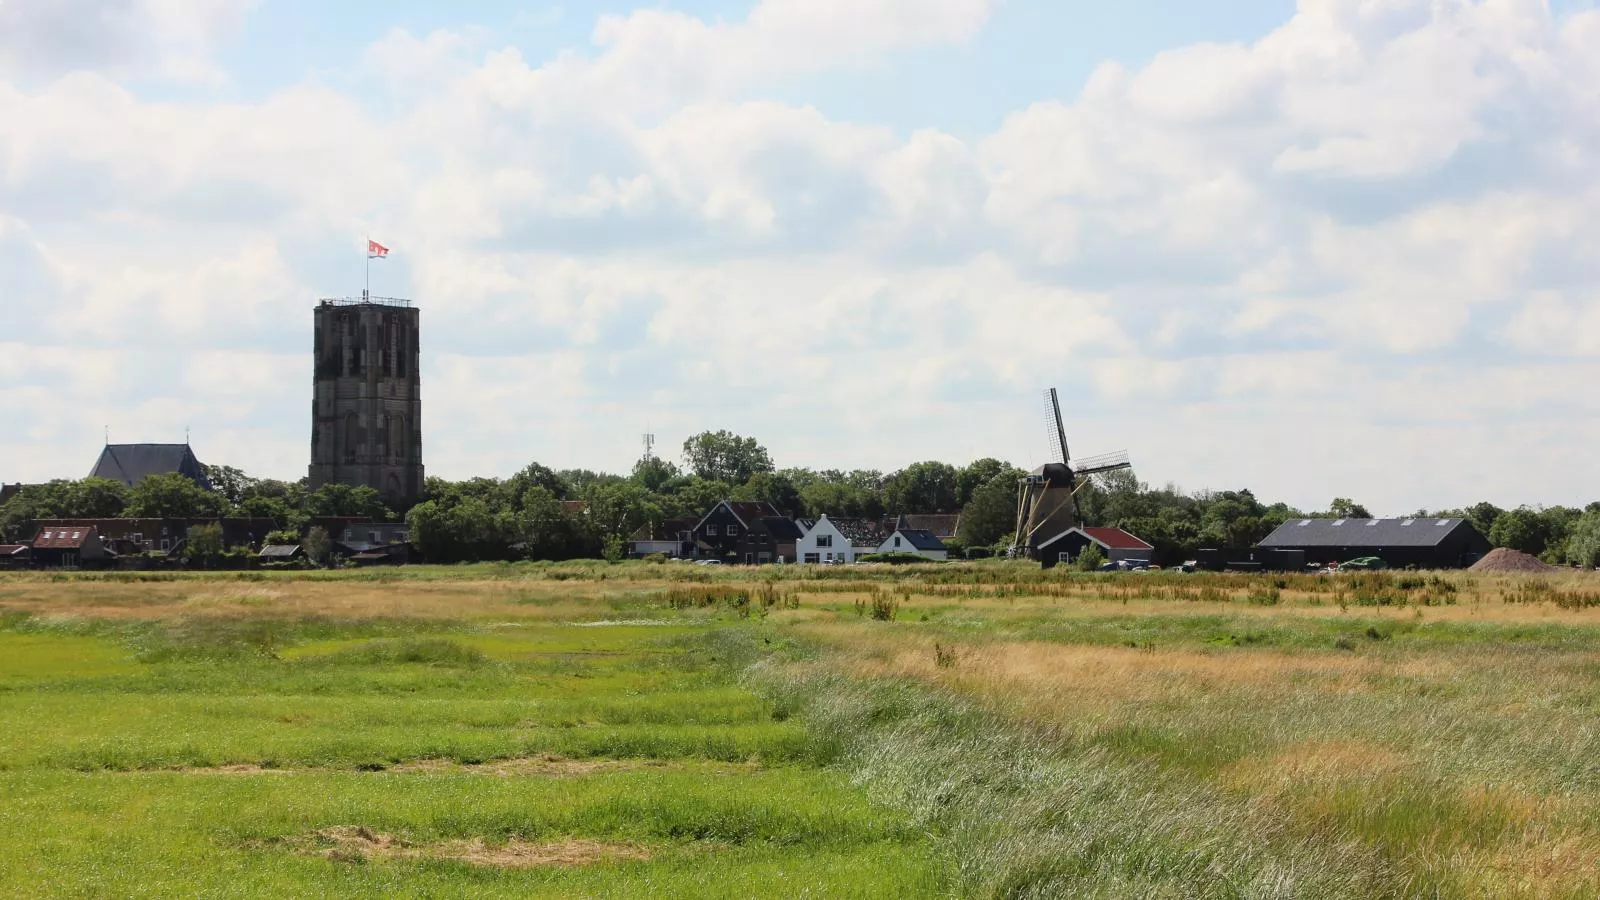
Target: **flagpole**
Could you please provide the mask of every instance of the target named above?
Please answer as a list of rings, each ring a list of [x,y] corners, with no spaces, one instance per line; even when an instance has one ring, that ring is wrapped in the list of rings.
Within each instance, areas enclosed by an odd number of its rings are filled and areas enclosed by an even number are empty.
[[[365,266],[365,280],[363,296],[363,301],[366,302],[370,300],[370,270],[371,248],[370,234],[368,234],[366,240],[366,245],[364,249],[366,259]]]

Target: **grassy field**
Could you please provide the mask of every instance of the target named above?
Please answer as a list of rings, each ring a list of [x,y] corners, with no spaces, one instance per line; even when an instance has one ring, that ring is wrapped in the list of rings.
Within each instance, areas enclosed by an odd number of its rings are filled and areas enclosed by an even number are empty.
[[[0,895],[99,897],[234,896],[372,896],[1597,897],[1600,886],[1600,576],[1363,575],[1358,577],[1082,576],[997,564],[745,570],[635,564],[517,565],[291,574],[0,575]]]

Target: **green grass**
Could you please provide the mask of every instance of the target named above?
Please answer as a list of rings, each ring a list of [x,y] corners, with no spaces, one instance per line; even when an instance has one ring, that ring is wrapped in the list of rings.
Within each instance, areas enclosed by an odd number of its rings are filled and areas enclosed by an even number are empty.
[[[1600,612],[1570,601],[1591,588],[1576,575],[1547,590],[1472,576],[1316,577],[1086,576],[994,563],[935,567],[700,571],[691,567],[593,564],[474,566],[382,572],[16,577],[0,603],[0,896],[816,896],[1458,898],[1600,896]],[[441,858],[327,856],[327,830],[356,826],[426,848],[458,843],[602,841],[642,851],[649,858],[518,868]]]
[[[757,652],[754,636],[732,637],[719,630],[757,627],[733,614],[657,624],[361,620],[190,616],[142,623],[9,616],[0,638],[0,894],[91,897],[238,896],[893,896],[942,893],[947,877],[944,859],[902,813],[875,803],[830,768],[805,728],[733,678],[740,664]],[[640,846],[649,859],[513,870],[437,858],[341,862],[297,851],[316,831],[355,825],[418,842],[591,839]],[[575,760],[572,770],[519,769],[516,760]]]

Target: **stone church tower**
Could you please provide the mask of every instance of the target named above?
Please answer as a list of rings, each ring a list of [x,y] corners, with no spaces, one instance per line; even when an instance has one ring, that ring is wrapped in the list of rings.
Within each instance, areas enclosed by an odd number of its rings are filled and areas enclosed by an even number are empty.
[[[406,301],[364,298],[357,300],[322,300],[315,309],[313,425],[309,482],[312,488],[332,483],[374,487],[389,506],[403,509],[415,503],[423,490],[419,358],[419,311]]]

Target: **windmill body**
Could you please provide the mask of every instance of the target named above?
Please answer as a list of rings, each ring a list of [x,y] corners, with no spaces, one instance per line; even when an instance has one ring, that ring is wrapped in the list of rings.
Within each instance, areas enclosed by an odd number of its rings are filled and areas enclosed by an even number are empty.
[[[1051,387],[1045,395],[1054,459],[1019,479],[1017,526],[1010,556],[1039,559],[1039,549],[1080,524],[1075,498],[1076,493],[1091,475],[1129,468],[1131,464],[1125,451],[1072,462],[1066,440],[1057,391]]]

